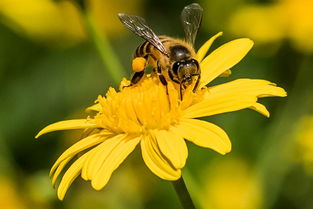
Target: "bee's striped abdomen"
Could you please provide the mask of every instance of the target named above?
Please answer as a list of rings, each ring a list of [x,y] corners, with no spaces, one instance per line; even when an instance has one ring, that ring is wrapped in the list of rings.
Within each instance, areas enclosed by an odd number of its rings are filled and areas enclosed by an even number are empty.
[[[145,42],[138,46],[135,52],[135,57],[146,57],[144,56],[148,55],[147,50],[148,45],[152,45],[150,43],[146,41],[147,42]]]
[[[149,42],[147,40],[137,47],[137,48],[135,52],[134,57],[143,57],[148,58],[146,57],[150,56],[156,61],[157,59],[155,55],[158,50],[158,49]],[[172,41],[172,39],[167,37],[160,37],[160,40],[162,44]]]

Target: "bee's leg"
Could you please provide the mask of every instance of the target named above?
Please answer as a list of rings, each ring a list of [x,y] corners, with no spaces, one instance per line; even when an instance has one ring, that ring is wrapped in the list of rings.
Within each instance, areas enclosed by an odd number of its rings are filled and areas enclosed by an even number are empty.
[[[131,78],[131,82],[130,86],[131,86],[139,82],[143,76],[145,72],[144,69],[143,71],[137,72],[134,73]]]
[[[183,98],[183,86],[181,82],[180,84],[180,99],[182,102]]]
[[[164,76],[162,75],[158,75],[160,80],[163,85],[167,87],[167,83],[168,84]]]
[[[133,85],[139,82],[144,75],[144,73],[146,66],[148,57],[137,57],[132,60],[132,68],[134,72],[132,76],[131,77],[131,84],[127,86],[124,86],[123,88],[132,86]]]
[[[144,56],[146,57],[135,57],[132,61],[132,68],[134,72],[140,72],[145,70],[147,63],[148,56]]]
[[[171,80],[178,84],[180,84],[180,82],[178,80],[174,79],[174,77],[172,73],[172,71],[168,71],[168,74]]]
[[[193,91],[194,93],[196,91],[199,85],[200,79],[200,74],[193,74],[193,76],[197,76],[197,80],[194,86]]]
[[[161,66],[159,62],[157,62],[157,67],[156,72],[161,82],[166,88],[166,92],[168,95],[168,89],[167,84],[168,84],[163,74],[162,75],[162,71]]]
[[[141,79],[143,77],[144,73],[147,63],[148,56],[144,56],[146,57],[137,57],[132,60],[132,68],[134,72],[131,79],[131,85],[138,83]]]

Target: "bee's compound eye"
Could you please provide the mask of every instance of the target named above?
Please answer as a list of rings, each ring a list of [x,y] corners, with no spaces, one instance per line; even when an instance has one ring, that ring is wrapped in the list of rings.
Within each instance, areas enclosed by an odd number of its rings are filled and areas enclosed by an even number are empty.
[[[191,63],[197,65],[195,66],[199,67],[199,64],[197,60],[193,59],[191,59]]]
[[[173,65],[173,69],[172,67],[173,72],[177,75],[179,67],[180,67],[181,63],[179,62],[175,62]]]

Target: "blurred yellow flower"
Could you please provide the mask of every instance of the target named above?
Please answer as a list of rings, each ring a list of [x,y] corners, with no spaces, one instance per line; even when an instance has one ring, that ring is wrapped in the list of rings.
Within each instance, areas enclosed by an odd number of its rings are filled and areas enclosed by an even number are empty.
[[[113,34],[114,36],[118,35],[120,31],[124,29],[124,26],[122,25],[116,15],[122,11],[126,13],[133,14],[138,14],[142,13],[140,12],[142,4],[142,0],[132,0],[128,1],[122,0],[113,0],[115,1],[107,0],[85,0],[89,11],[95,22],[97,27],[103,32],[108,35]]]
[[[63,46],[70,46],[86,39],[86,33],[83,19],[78,6],[71,0],[63,0],[59,1],[49,0],[0,0],[0,13],[1,17],[0,21],[16,31],[36,41],[62,45]],[[111,1],[105,0],[85,0],[89,12],[99,29],[109,35],[112,34],[116,34],[122,27],[116,15],[118,12],[125,11],[132,13],[140,13],[138,8],[140,8],[139,4],[141,0],[126,1],[120,0]]]
[[[305,116],[305,117],[301,119],[297,126],[296,139],[297,144],[298,146],[298,150],[299,150],[298,154],[301,160],[305,165],[306,170],[310,173],[313,174],[313,116]]]
[[[0,176],[0,196],[1,208],[8,209],[24,209],[26,208],[25,203],[16,191],[17,191],[17,189],[10,179],[4,176]]]
[[[55,163],[50,172],[53,184],[68,162],[78,155],[79,157],[69,168],[65,173],[58,188],[58,199],[63,199],[65,194],[73,180],[80,174],[84,180],[90,180],[93,188],[99,191],[106,185],[113,172],[136,147],[140,142],[142,156],[146,164],[154,174],[165,180],[176,180],[181,177],[181,170],[184,166],[188,155],[187,147],[184,139],[188,140],[199,146],[212,149],[221,154],[225,154],[231,150],[231,143],[224,130],[213,124],[197,118],[249,108],[255,110],[268,117],[269,113],[264,105],[257,102],[258,98],[276,96],[285,97],[286,93],[283,89],[268,81],[253,79],[240,79],[216,86],[206,87],[207,84],[239,62],[253,46],[253,42],[248,38],[237,39],[223,45],[204,58],[214,39],[222,34],[219,33],[204,44],[196,54],[202,70],[200,88],[194,93],[191,86],[184,92],[183,101],[180,100],[179,90],[175,83],[169,82],[167,88],[162,84],[156,75],[147,75],[140,83],[128,88],[122,88],[130,83],[125,79],[121,82],[120,91],[110,88],[105,97],[99,96],[95,104],[87,109],[96,112],[85,119],[70,120],[58,122],[48,126],[39,132],[36,138],[46,133],[59,130],[76,129],[84,129],[86,137],[79,141],[63,153]]]
[[[85,38],[85,32],[83,28],[83,24],[80,18],[80,15],[76,6],[70,1],[35,0],[0,0],[0,13],[2,16],[3,23],[21,33],[26,35],[31,38],[38,41],[59,41],[68,44],[72,44],[80,41]]]
[[[312,52],[313,50],[313,7],[313,0],[279,0],[272,4],[268,5],[250,5],[240,8],[230,19],[230,30],[235,34],[248,36],[254,39],[258,44],[277,43],[278,41],[282,41],[287,38],[291,41],[294,47],[303,52]]]
[[[254,172],[252,168],[244,161],[239,159],[233,158],[232,159],[228,158],[228,159],[219,160],[219,161],[212,164],[208,168],[204,170],[203,174],[204,190],[202,190],[200,197],[200,202],[203,209],[208,209],[212,208],[217,209],[227,209],[231,208],[240,209],[260,209],[262,205],[263,198],[262,197],[262,190]]]

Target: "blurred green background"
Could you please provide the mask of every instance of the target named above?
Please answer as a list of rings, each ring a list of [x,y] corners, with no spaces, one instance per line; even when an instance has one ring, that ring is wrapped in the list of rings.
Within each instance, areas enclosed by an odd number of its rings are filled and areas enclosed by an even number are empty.
[[[156,177],[147,169],[141,157],[138,147],[113,175],[108,185],[100,192],[92,189],[89,183],[78,178],[70,188],[64,202],[59,201],[48,177],[50,167],[60,154],[78,139],[79,132],[72,131],[49,134],[35,141],[34,137],[40,129],[51,123],[66,119],[85,117],[84,108],[92,104],[98,94],[104,94],[109,86],[117,87],[117,78],[123,76],[129,77],[131,73],[131,61],[134,50],[143,41],[122,26],[116,15],[119,12],[136,14],[144,17],[157,34],[164,34],[176,37],[183,37],[183,30],[180,24],[180,13],[183,7],[193,1],[181,0],[166,1],[120,0],[88,0],[84,2],[94,29],[90,34],[90,26],[78,8],[78,2],[66,0],[0,0],[0,204],[3,209],[87,209],[110,208],[118,209],[131,208],[182,208],[171,184]],[[203,0],[198,2],[204,9],[204,17],[196,42],[196,47],[221,30],[225,34],[214,43],[213,48],[233,39],[241,37],[249,37],[255,41],[255,45],[251,52],[237,65],[233,68],[233,74],[228,78],[218,78],[214,83],[221,83],[238,78],[258,78],[272,81],[287,90],[288,98],[269,98],[262,100],[271,112],[269,119],[250,110],[218,115],[207,119],[223,128],[231,138],[233,145],[232,153],[222,156],[210,150],[197,147],[189,143],[189,157],[183,174],[197,208],[210,209],[313,209],[313,203],[313,17],[313,0]]]

